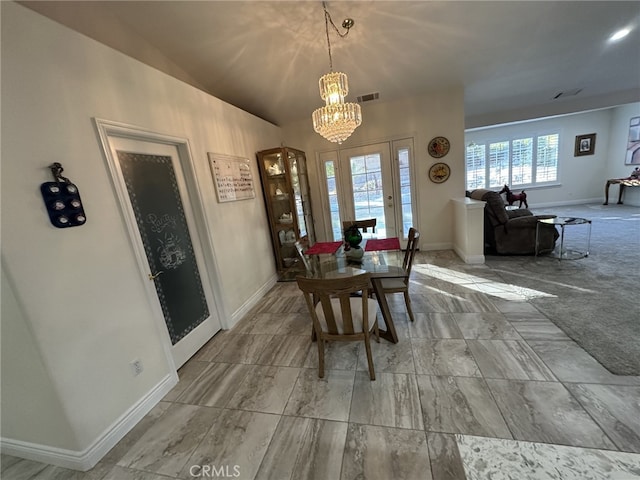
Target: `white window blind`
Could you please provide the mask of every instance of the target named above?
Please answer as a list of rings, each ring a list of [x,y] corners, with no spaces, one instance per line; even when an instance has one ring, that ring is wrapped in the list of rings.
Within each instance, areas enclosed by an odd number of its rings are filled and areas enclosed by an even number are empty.
[[[521,187],[558,181],[558,156],[559,134],[554,133],[546,135],[529,136],[486,142],[473,142],[466,147],[466,188],[470,190],[481,188],[495,189],[506,185]]]

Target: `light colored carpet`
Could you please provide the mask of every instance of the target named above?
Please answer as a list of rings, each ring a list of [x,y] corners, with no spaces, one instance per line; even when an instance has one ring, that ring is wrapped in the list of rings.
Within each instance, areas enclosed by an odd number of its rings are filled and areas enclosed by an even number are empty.
[[[570,337],[579,344],[612,373],[620,375],[640,375],[640,207],[612,204],[605,206],[598,204],[581,205],[530,209],[536,214],[554,214],[560,216],[588,218],[592,220],[590,255],[586,258],[575,260],[559,260],[549,257],[512,257],[486,256],[486,264],[506,282],[546,292],[557,296],[531,299],[532,303]],[[579,226],[565,227],[565,247],[582,249],[586,242],[586,228]]]

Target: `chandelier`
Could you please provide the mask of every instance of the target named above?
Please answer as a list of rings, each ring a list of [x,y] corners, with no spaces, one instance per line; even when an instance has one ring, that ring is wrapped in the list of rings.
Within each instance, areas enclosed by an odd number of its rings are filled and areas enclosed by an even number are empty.
[[[328,48],[330,72],[322,76],[319,80],[320,97],[325,101],[325,106],[319,108],[314,111],[312,117],[314,130],[329,141],[340,144],[349,137],[362,121],[360,104],[352,103],[345,103],[344,99],[348,92],[348,80],[346,74],[339,72],[333,72],[330,40],[329,39],[329,22],[333,26],[340,37],[345,37],[355,22],[351,19],[345,19],[341,26],[347,30],[342,35],[333,22],[324,2],[323,6],[325,17],[325,28]]]

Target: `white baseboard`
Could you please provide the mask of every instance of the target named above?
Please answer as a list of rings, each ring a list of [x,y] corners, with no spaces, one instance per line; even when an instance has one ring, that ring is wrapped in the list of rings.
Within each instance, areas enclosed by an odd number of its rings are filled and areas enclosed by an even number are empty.
[[[601,197],[586,199],[576,199],[572,200],[551,202],[543,203],[530,203],[529,209],[544,208],[558,206],[580,205],[585,204],[598,203],[602,204],[604,201],[604,195]]]
[[[425,244],[421,243],[419,246],[419,250],[422,251],[446,250],[452,250],[454,245],[450,242],[443,242],[441,243],[431,243]]]
[[[468,255],[466,254],[458,248],[454,246],[453,251],[467,264],[485,264],[485,258],[484,254],[476,255]]]
[[[101,434],[88,448],[82,451],[76,451],[64,449],[6,438],[0,438],[0,448],[2,453],[30,460],[80,471],[87,471],[94,467],[98,462],[102,458],[175,386],[178,380],[177,372],[166,376],[150,391]]]
[[[277,275],[274,275],[250,297],[245,301],[243,305],[232,314],[230,319],[228,328],[230,329],[234,326],[256,305],[277,282],[278,278]]]

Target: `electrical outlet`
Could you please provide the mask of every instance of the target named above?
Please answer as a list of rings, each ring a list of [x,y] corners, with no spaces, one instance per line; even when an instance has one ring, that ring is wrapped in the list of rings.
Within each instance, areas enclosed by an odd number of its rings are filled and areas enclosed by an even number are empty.
[[[133,375],[133,376],[137,376],[140,375],[143,371],[143,365],[141,360],[139,359],[134,359],[130,364]]]

